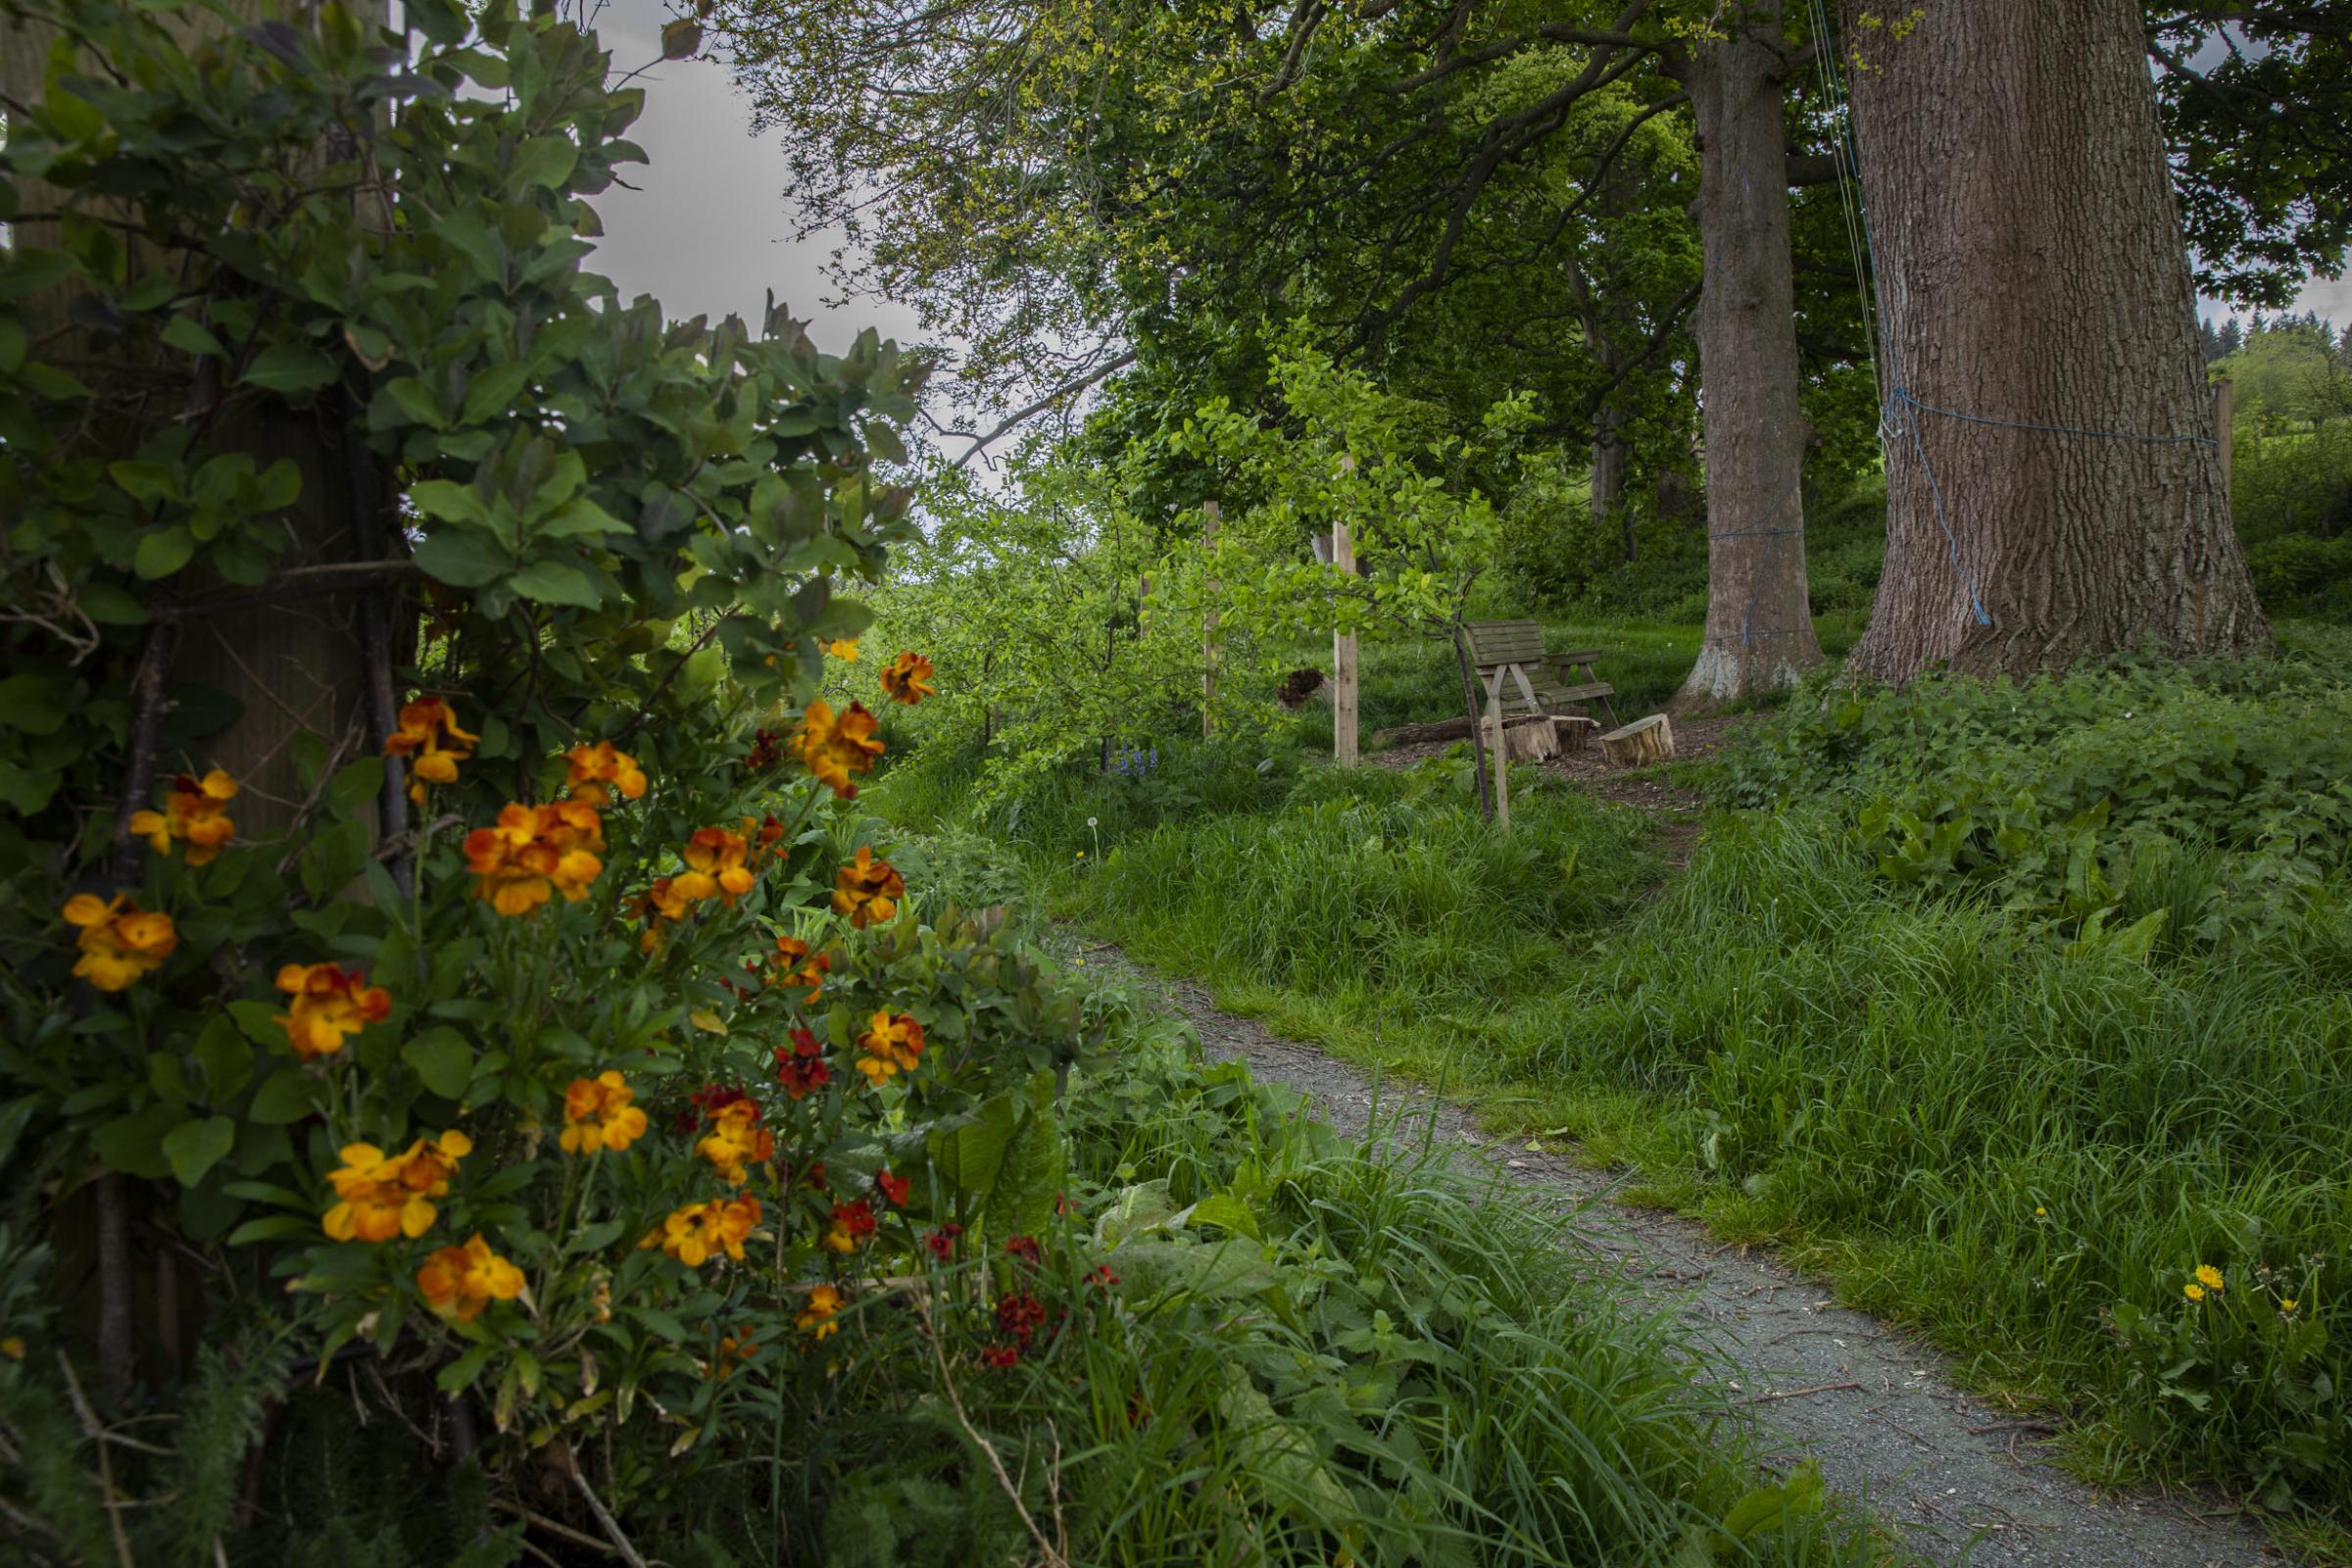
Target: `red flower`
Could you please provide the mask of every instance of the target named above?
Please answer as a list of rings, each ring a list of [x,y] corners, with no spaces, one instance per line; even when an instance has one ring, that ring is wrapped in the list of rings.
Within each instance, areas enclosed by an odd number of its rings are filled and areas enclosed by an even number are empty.
[[[1087,1276],[1089,1282],[1106,1291],[1121,1282],[1119,1277],[1106,1265],[1100,1265]]]
[[[778,736],[762,727],[756,732],[755,744],[744,764],[748,772],[759,774],[772,770],[781,760],[782,754]]]
[[[1004,1250],[1006,1254],[1024,1260],[1034,1266],[1041,1262],[1041,1248],[1036,1238],[1013,1236],[1006,1242]]]
[[[906,1178],[896,1176],[886,1169],[877,1172],[875,1180],[877,1187],[886,1200],[895,1206],[902,1206],[906,1203],[911,1185]]]
[[[802,1099],[829,1082],[830,1068],[823,1058],[824,1047],[811,1032],[803,1027],[790,1031],[791,1049],[779,1047],[774,1052],[779,1081],[793,1100]]]
[[[996,1321],[999,1331],[1010,1338],[1025,1342],[1045,1324],[1047,1310],[1037,1298],[1025,1293],[1017,1293],[1003,1297],[996,1309]]]
[[[1020,1351],[1015,1347],[992,1347],[981,1350],[981,1357],[985,1365],[1000,1370],[1008,1369],[1018,1364]]]
[[[832,1223],[820,1243],[828,1249],[845,1253],[853,1251],[876,1231],[876,1219],[867,1200],[859,1198],[852,1201],[836,1203],[832,1210]]]
[[[950,1259],[955,1251],[956,1240],[960,1235],[963,1228],[954,1222],[925,1234],[924,1244],[934,1256],[942,1260]]]

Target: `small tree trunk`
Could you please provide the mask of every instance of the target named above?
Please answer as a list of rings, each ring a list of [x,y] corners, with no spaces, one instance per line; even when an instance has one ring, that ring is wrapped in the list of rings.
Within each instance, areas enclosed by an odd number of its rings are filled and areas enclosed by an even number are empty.
[[[1699,658],[1669,710],[1697,712],[1793,684],[1823,659],[1810,619],[1798,477],[1811,431],[1800,412],[1783,108],[1781,4],[1750,4],[1730,36],[1670,60],[1668,69],[1690,94],[1701,161],[1700,188],[1694,211],[1703,248],[1703,290],[1693,322],[1702,374],[1709,552],[1709,605]]]
[[[1623,560],[1630,564],[1636,560],[1636,545],[1629,514],[1624,504],[1628,450],[1621,435],[1622,416],[1613,406],[1605,405],[1596,413],[1591,452],[1591,513],[1597,532],[1604,534],[1614,532],[1618,537]]]
[[[2144,55],[2142,9],[2127,0],[2050,6],[2026,0],[1929,0],[1903,33],[1863,22],[1863,0],[1842,0],[1859,150],[1875,246],[1896,433],[1889,454],[1888,552],[1873,616],[1848,667],[1857,676],[1900,684],[1938,664],[1977,674],[2027,673],[2151,645],[2181,656],[2241,652],[2269,641],[2230,521],[2195,322],[2193,293]]]

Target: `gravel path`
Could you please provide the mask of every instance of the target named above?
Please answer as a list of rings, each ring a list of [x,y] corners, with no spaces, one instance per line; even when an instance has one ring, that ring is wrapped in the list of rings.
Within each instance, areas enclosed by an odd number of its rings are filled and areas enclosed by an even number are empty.
[[[1625,1289],[1672,1298],[1740,1372],[1724,1393],[1755,1418],[1767,1442],[1768,1461],[1783,1470],[1816,1457],[1833,1489],[1864,1502],[1933,1563],[1980,1568],[2244,1568],[2282,1560],[2255,1530],[2228,1514],[2198,1515],[2195,1501],[2150,1496],[2104,1497],[2035,1455],[2034,1446],[2049,1429],[2003,1412],[1953,1386],[1942,1357],[1864,1314],[1835,1305],[1826,1287],[1743,1247],[1727,1247],[1678,1216],[1604,1202],[1610,1179],[1560,1157],[1491,1140],[1461,1108],[1393,1083],[1382,1084],[1381,1121],[1399,1118],[1395,1136],[1420,1137],[1434,1117],[1438,1134],[1543,1203],[1583,1209],[1578,1226],[1583,1242],[1617,1270]],[[1332,1126],[1353,1135],[1369,1124],[1374,1086],[1368,1074],[1307,1046],[1276,1039],[1257,1023],[1221,1012],[1200,987],[1144,972],[1112,948],[1087,943],[1091,962],[1129,975],[1194,1023],[1211,1058],[1247,1060],[1256,1078],[1303,1092]]]

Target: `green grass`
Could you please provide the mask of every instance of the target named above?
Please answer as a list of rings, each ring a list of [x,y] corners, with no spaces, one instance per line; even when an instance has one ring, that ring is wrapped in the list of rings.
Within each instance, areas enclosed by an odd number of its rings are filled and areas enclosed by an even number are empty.
[[[1076,778],[1027,819],[1031,884],[1153,966],[1204,980],[1222,1004],[1369,1065],[1466,1088],[1494,1121],[1638,1171],[1637,1196],[1697,1211],[1726,1234],[1774,1241],[1838,1281],[1842,1295],[1953,1349],[1978,1386],[2069,1411],[2071,1461],[2102,1481],[2211,1481],[2283,1510],[2281,1535],[2326,1540],[2352,1518],[2352,1426],[2340,1389],[2352,1376],[2341,1274],[2352,1247],[2352,902],[2345,899],[2338,691],[2324,670],[2346,651],[2339,630],[2289,627],[2297,664],[2184,681],[2155,669],[2032,694],[1974,688],[1888,703],[1843,732],[1830,709],[1791,710],[1788,749],[1727,768],[1779,806],[1715,816],[1690,871],[1647,904],[1658,871],[1636,814],[1546,788],[1518,799],[1513,839],[1497,840],[1437,766],[1416,777],[1303,769],[1286,753],[1261,773],[1236,750],[1193,758],[1180,800]],[[1849,831],[1878,799],[1939,820],[1999,809],[2036,844],[1889,881],[1876,859],[1900,842]],[[2116,926],[2164,910],[2164,932],[2144,958],[2058,911],[2081,893],[2084,864],[2118,883]],[[2197,1264],[2223,1268],[2230,1289],[2198,1305],[2181,1295]],[[2075,815],[2103,799],[2110,811],[2085,842]]]

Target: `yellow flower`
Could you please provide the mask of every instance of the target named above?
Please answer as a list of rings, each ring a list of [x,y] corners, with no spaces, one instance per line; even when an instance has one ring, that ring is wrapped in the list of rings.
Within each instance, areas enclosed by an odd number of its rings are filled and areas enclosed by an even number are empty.
[[[289,1013],[272,1018],[285,1032],[298,1056],[306,1061],[340,1051],[348,1037],[387,1018],[392,1001],[384,988],[368,986],[364,974],[326,962],[308,965],[288,964],[281,967],[274,984],[292,997]]]
[[[600,856],[605,847],[598,807],[581,799],[533,807],[513,802],[503,808],[494,826],[472,830],[463,844],[470,871],[477,877],[476,895],[504,916],[527,915],[557,892],[572,903],[586,898],[589,885],[604,869]]]
[[[177,946],[177,934],[170,915],[140,909],[127,893],[119,893],[109,902],[88,894],[75,895],[62,907],[63,918],[80,929],[75,943],[80,954],[73,972],[104,992],[118,992],[162,965]]]
[[[2205,1300],[2207,1293],[2204,1288],[2199,1284],[2192,1282],[2183,1286],[2183,1296],[2192,1302]]]
[[[750,845],[744,836],[713,825],[694,832],[681,854],[691,870],[677,878],[678,886],[694,899],[706,898],[715,891],[730,905],[755,885],[755,877],[746,865]]]
[[[512,1262],[496,1254],[478,1233],[462,1246],[444,1247],[433,1251],[415,1276],[419,1290],[437,1314],[468,1322],[481,1312],[491,1299],[513,1299],[521,1294],[525,1277]]]
[[[841,660],[846,662],[856,662],[858,656],[858,645],[855,639],[836,639],[826,643],[824,650],[827,655]]]
[[[2299,1304],[2296,1299],[2281,1298],[2278,1302],[2278,1309],[2282,1315],[2291,1315],[2295,1313]]]
[[[26,1354],[26,1344],[21,1336],[10,1336],[0,1340],[0,1357],[20,1361],[24,1360]]]
[[[760,1124],[760,1111],[757,1102],[747,1099],[729,1102],[717,1111],[711,1131],[697,1143],[695,1153],[710,1161],[730,1186],[744,1186],[750,1164],[763,1164],[773,1156],[773,1134]]]
[[[736,1261],[744,1260],[744,1244],[760,1218],[761,1206],[757,1199],[748,1197],[685,1205],[665,1216],[662,1229],[645,1237],[639,1244],[641,1250],[657,1248],[690,1267],[697,1267],[720,1252]]]
[[[322,1217],[322,1229],[332,1240],[379,1243],[401,1235],[416,1239],[429,1229],[437,1212],[431,1200],[446,1195],[460,1159],[472,1152],[471,1140],[465,1133],[451,1129],[429,1144],[420,1138],[403,1154],[388,1157],[375,1146],[359,1143],[344,1146],[339,1152],[344,1165],[327,1176],[339,1200]]]
[[[795,1317],[795,1327],[812,1333],[814,1339],[819,1341],[838,1331],[838,1324],[832,1321],[845,1303],[843,1294],[833,1285],[821,1283],[811,1287],[807,1304]]]
[[[822,954],[812,954],[808,943],[796,937],[780,934],[775,940],[779,967],[767,973],[766,982],[770,986],[788,988],[807,987],[803,1003],[811,1004],[818,1000],[830,965],[830,958]]]
[[[935,670],[927,658],[906,650],[881,672],[881,682],[886,693],[895,701],[911,706],[937,693],[930,683]]]
[[[850,775],[867,773],[886,746],[874,737],[879,720],[855,701],[837,717],[827,703],[817,699],[808,705],[793,741],[807,769],[842,799],[854,799],[858,791]]]
[[[874,859],[870,846],[860,846],[853,862],[840,868],[831,906],[836,912],[849,916],[852,926],[859,928],[893,919],[897,911],[897,900],[905,895],[905,884],[901,874],[886,861]]]
[[[470,747],[479,743],[479,736],[461,729],[450,707],[437,698],[428,697],[404,705],[399,713],[396,733],[386,738],[384,755],[408,759],[412,775],[408,793],[414,803],[423,804],[427,784],[453,784],[459,776],[458,763],[470,758]]]
[[[617,751],[610,741],[601,741],[592,745],[573,746],[567,754],[568,780],[581,800],[602,806],[608,803],[607,784],[616,788],[620,795],[633,801],[642,797],[648,786],[647,777],[631,755]]]
[[[2225,1281],[2222,1271],[2211,1265],[2199,1265],[2195,1271],[2195,1279],[2209,1291],[2216,1294],[2224,1293]]]
[[[860,1054],[854,1065],[876,1086],[903,1071],[914,1071],[925,1044],[922,1027],[911,1015],[878,1010],[871,1015],[869,1029],[857,1041]]]
[[[200,779],[184,774],[176,775],[163,811],[144,809],[132,812],[128,826],[133,834],[145,837],[155,854],[168,854],[174,840],[186,843],[185,860],[190,866],[208,863],[233,835],[233,823],[225,813],[225,804],[238,794],[238,787],[224,771],[215,768]]]
[[[608,1150],[617,1152],[645,1134],[649,1123],[645,1111],[633,1105],[634,1092],[618,1072],[608,1069],[595,1079],[575,1078],[567,1087],[564,1102],[565,1124],[558,1142],[564,1152],[593,1154]]]

